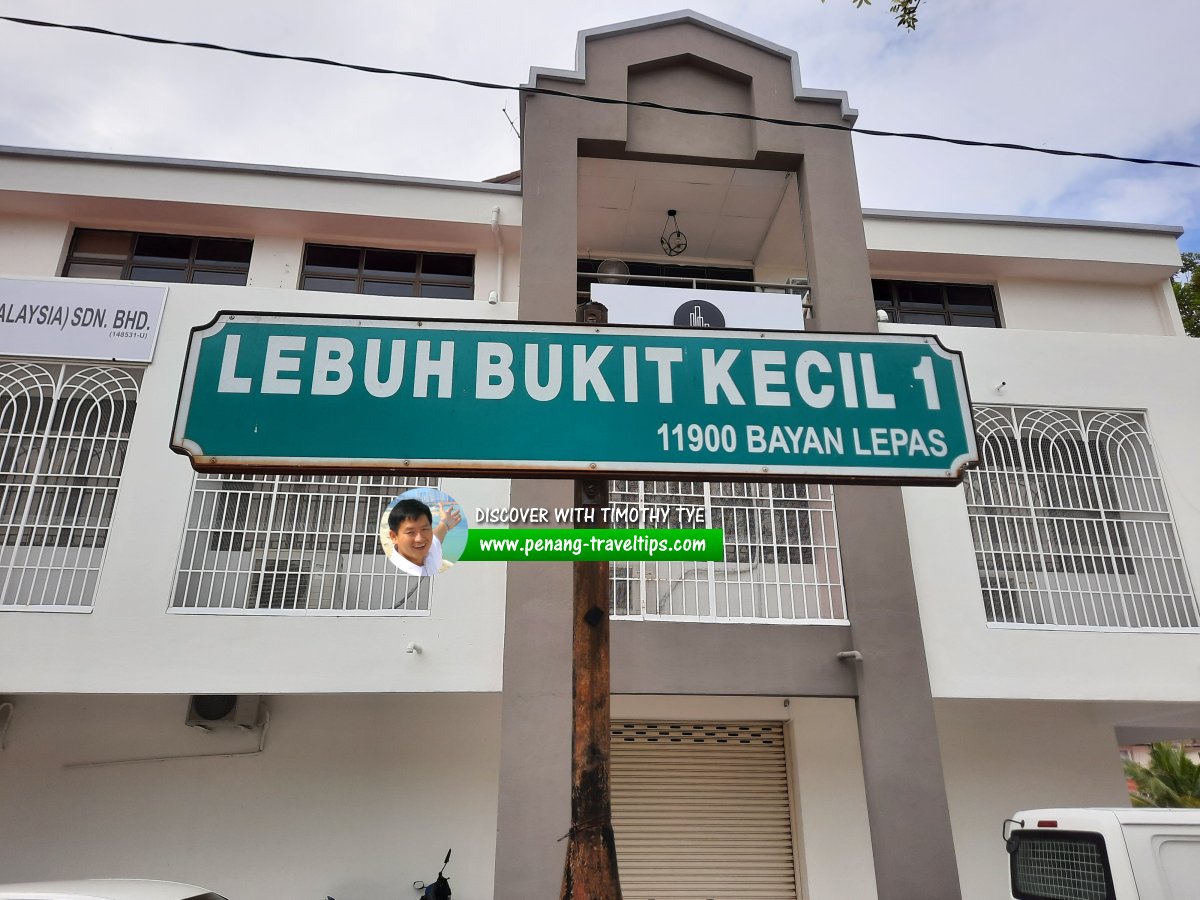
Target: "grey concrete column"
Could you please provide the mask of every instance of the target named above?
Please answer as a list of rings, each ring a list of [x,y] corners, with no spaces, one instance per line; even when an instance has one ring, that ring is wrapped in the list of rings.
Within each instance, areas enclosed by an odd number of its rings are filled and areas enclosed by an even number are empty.
[[[524,562],[510,565],[507,576],[495,889],[494,900],[524,900],[557,897],[561,886],[566,844],[559,841],[570,826],[572,701],[572,564]],[[575,137],[570,128],[545,126],[548,107],[572,102],[545,96],[526,99],[523,171],[523,218],[520,309],[522,320],[574,322],[577,218],[577,166]],[[570,481],[513,480],[510,503],[515,507],[562,508],[574,505]]]
[[[836,492],[845,582],[850,608],[852,643],[864,656],[858,667],[858,716],[867,804],[880,900],[959,900],[961,893],[923,639],[912,573],[901,492],[899,487],[842,486]]]
[[[842,486],[835,489],[840,543],[853,646],[864,655],[858,667],[858,718],[873,854],[880,900],[960,900],[961,894],[908,539],[900,487]],[[815,144],[805,158],[799,177],[817,327],[825,331],[877,331],[853,157],[849,147],[838,148],[837,139]]]
[[[558,897],[565,855],[565,842],[558,842],[570,827],[570,794],[572,703],[571,628],[571,564],[530,562],[509,565],[506,604],[495,885],[495,900],[522,900]],[[551,508],[571,505],[570,482],[513,482],[512,505]]]
[[[958,900],[960,893],[901,496],[898,488],[837,488],[839,526],[853,646],[864,654],[858,679],[860,736],[880,900]],[[510,568],[508,583],[496,884],[497,900],[552,897],[558,888],[569,809],[570,697],[570,571],[566,565],[519,564]],[[524,320],[573,320],[578,207],[577,162],[581,142],[606,145],[615,155],[638,148],[631,158],[669,160],[664,154],[688,152],[679,146],[683,129],[658,130],[659,118],[630,115],[620,108],[586,108],[570,100],[527,95],[523,109],[523,216],[520,313]],[[798,168],[805,248],[816,310],[812,327],[827,331],[875,332],[876,326],[853,153],[848,134],[759,125],[753,129],[754,146],[704,146],[711,159],[675,157],[692,164],[745,162],[768,167]],[[714,64],[701,72],[678,71],[671,95],[700,104],[712,71],[740,74],[732,81],[751,86],[751,108],[762,114],[816,121],[841,121],[841,106],[816,98],[797,103],[791,67],[773,48],[691,23],[620,31],[591,45],[587,72],[553,80],[554,87],[620,98],[631,73],[696,55]],[[644,624],[614,630],[614,656],[629,668],[614,672],[614,684],[626,690],[657,683],[678,691],[738,692],[804,689],[837,694],[854,688],[834,661],[815,659],[776,670],[766,661],[808,653],[836,655],[840,639],[816,633],[772,636],[762,644],[763,655],[743,678],[735,659],[689,684],[684,675],[698,675],[694,666],[669,674],[662,669],[684,653],[657,658],[655,644],[687,637],[692,648],[744,634],[747,652],[753,652],[757,630],[717,626],[719,636],[696,630],[652,629]],[[567,484],[513,482],[513,505],[570,506]]]

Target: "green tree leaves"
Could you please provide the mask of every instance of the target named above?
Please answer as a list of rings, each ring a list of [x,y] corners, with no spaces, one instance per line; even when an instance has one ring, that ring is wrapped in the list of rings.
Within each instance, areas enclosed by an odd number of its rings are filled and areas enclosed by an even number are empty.
[[[1200,808],[1200,765],[1190,759],[1181,744],[1165,743],[1152,744],[1149,764],[1144,766],[1135,762],[1127,762],[1124,766],[1126,777],[1134,782],[1135,790],[1130,793],[1131,802],[1134,807],[1178,808]]]
[[[1172,285],[1183,323],[1188,334],[1194,337],[1200,337],[1200,252],[1183,252],[1182,257],[1183,263],[1180,273],[1189,277],[1184,281],[1173,280]]]
[[[890,5],[890,12],[896,17],[897,27],[904,27],[910,30],[915,30],[917,23],[917,10],[923,0],[897,0]],[[871,0],[852,0],[856,7],[860,8],[865,5],[871,5]]]

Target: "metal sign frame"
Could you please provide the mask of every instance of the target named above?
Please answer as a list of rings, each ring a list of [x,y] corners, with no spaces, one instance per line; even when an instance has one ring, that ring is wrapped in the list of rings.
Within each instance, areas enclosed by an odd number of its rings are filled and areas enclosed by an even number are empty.
[[[371,316],[332,316],[323,314],[222,311],[209,324],[192,328],[179,392],[170,447],[174,452],[188,456],[197,471],[321,472],[382,470],[456,476],[543,478],[595,477],[644,479],[689,478],[708,480],[779,481],[836,483],[957,485],[968,467],[978,464],[978,446],[961,352],[944,347],[937,335],[812,332],[796,332],[766,329],[681,329],[673,327]],[[931,468],[848,469],[844,466],[685,463],[587,459],[519,460],[486,458],[306,456],[244,456],[210,453],[187,436],[188,419],[194,399],[199,359],[204,339],[214,337],[229,325],[247,322],[284,325],[385,328],[392,324],[418,338],[421,329],[469,332],[481,331],[560,335],[567,339],[587,332],[622,337],[660,336],[672,342],[725,338],[742,342],[794,342],[812,344],[847,342],[878,346],[921,345],[952,363],[957,396],[947,399],[947,409],[955,405],[962,420],[966,451],[948,459],[936,475]]]

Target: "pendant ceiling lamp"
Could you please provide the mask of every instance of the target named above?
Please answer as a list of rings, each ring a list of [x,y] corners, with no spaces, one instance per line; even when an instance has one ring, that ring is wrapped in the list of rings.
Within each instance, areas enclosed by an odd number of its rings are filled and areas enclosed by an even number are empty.
[[[683,253],[687,247],[687,237],[679,228],[677,220],[677,210],[671,208],[667,213],[667,218],[660,239],[660,244],[665,254],[670,257],[674,257]]]

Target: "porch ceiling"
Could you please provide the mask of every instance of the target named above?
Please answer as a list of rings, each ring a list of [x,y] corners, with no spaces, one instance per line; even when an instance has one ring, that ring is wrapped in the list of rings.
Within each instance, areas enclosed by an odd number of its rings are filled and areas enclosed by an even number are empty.
[[[687,252],[672,260],[681,264],[702,260],[746,264],[757,262],[780,213],[793,213],[798,228],[798,204],[783,203],[789,192],[795,196],[794,178],[789,172],[581,157],[579,161],[578,206],[579,251],[581,256],[665,259],[659,243],[669,209],[676,209],[679,228],[688,238]]]

